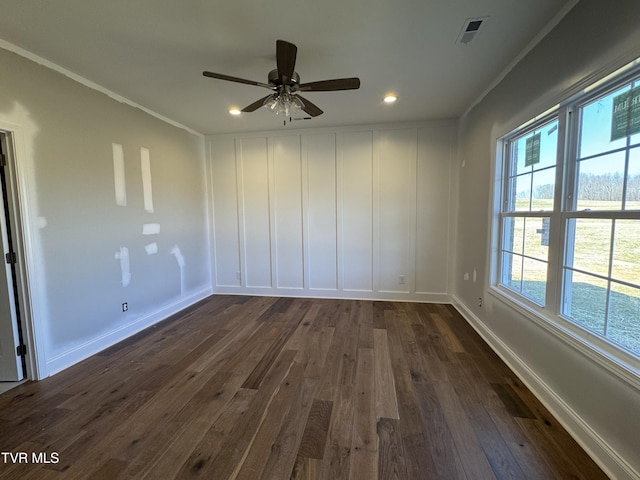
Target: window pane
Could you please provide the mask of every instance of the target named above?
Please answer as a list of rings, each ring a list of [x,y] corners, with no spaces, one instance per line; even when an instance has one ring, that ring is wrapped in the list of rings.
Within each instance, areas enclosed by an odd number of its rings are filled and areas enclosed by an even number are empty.
[[[618,284],[612,283],[611,287],[610,310],[607,331],[607,337],[619,344],[640,355],[640,289],[632,288]]]
[[[556,120],[537,130],[540,134],[540,162],[533,165],[534,170],[538,169],[542,169],[556,165],[558,133],[558,121]]]
[[[578,324],[604,335],[605,315],[606,307],[607,281],[588,275],[566,269],[565,273],[565,277],[563,307],[563,314]]]
[[[514,194],[516,199],[515,202],[515,211],[531,211],[531,188],[532,174],[527,174],[516,177],[515,182],[515,190]]]
[[[612,154],[578,162],[578,185],[577,189],[578,195],[577,210],[620,210],[622,206],[622,193],[624,178],[625,155],[623,151]]]
[[[627,182],[626,202],[625,209],[628,210],[640,210],[640,148],[635,148],[630,150],[630,154]]]
[[[612,277],[617,280],[635,284],[640,286],[640,220],[616,220],[615,227],[614,249],[612,271]]]
[[[629,85],[624,87],[587,105],[581,109],[581,122],[579,158],[583,158],[615,149],[624,147],[626,143],[626,137],[612,142],[611,136],[613,105],[613,98],[630,89]]]
[[[567,257],[565,261],[565,265],[577,269],[606,276],[609,274],[609,268],[611,229],[611,225],[612,221],[607,219],[570,219],[567,230],[569,237],[567,244]]]
[[[525,166],[526,160],[526,144],[527,138],[531,138],[533,136],[533,132],[524,137],[519,138],[512,143],[512,155],[514,155],[515,164],[516,168],[515,172],[511,172],[515,175],[519,175],[523,173],[532,171],[532,166]]]
[[[543,218],[528,218],[526,219],[524,256],[534,257],[540,260],[547,261],[548,259],[548,253],[549,231],[550,220],[547,216]]]
[[[556,168],[550,168],[534,172],[533,177],[533,188],[532,197],[533,197],[531,209],[534,211],[549,211],[553,210],[553,205]]]
[[[505,252],[503,253],[502,274],[502,284],[518,292],[521,292],[522,274],[522,257],[518,255],[514,255],[510,253]]]
[[[512,142],[512,149],[511,153],[515,160],[516,171],[512,173],[518,175],[556,165],[558,132],[558,122],[557,119],[518,138]]]
[[[522,293],[540,305],[544,306],[545,302],[546,288],[547,263],[527,258],[524,258],[523,267],[523,272]]]
[[[520,217],[505,217],[503,227],[503,250],[511,251],[517,253],[523,253],[523,248],[524,222],[524,218]]]

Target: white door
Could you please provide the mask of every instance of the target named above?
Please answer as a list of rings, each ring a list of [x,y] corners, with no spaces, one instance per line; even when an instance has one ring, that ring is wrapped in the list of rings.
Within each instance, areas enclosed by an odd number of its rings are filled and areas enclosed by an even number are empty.
[[[12,267],[6,260],[6,255],[9,251],[8,220],[5,207],[6,191],[7,186],[5,173],[6,168],[0,162],[0,185],[2,192],[0,199],[0,235],[1,245],[0,252],[2,256],[0,260],[0,381],[17,381],[23,378],[21,357],[17,355],[17,348],[19,344],[19,339],[13,280]]]

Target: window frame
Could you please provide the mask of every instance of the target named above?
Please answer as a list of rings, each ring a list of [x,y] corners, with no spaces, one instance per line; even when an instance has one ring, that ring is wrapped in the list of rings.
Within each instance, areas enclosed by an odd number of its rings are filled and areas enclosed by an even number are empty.
[[[621,203],[620,210],[577,210],[577,170],[580,141],[581,124],[580,109],[600,98],[605,97],[635,80],[640,85],[640,66],[637,60],[584,89],[497,139],[495,157],[491,253],[490,259],[491,263],[489,292],[544,328],[561,337],[578,349],[640,389],[640,352],[634,352],[606,337],[579,324],[563,314],[565,262],[571,237],[569,219],[584,218],[627,219],[640,220],[640,210],[622,210],[626,203]],[[558,132],[553,210],[535,211],[507,211],[510,191],[510,170],[515,167],[509,149],[514,142],[550,122],[557,118]],[[506,217],[522,217],[526,218],[549,217],[550,224],[545,303],[541,305],[524,295],[503,284],[504,223]],[[624,192],[629,174],[629,156],[634,145],[640,146],[640,141],[631,145],[629,134],[624,148],[626,159],[624,174]],[[612,276],[610,255],[606,298],[610,297]],[[616,238],[612,236],[611,249]],[[535,194],[531,190],[530,199]]]

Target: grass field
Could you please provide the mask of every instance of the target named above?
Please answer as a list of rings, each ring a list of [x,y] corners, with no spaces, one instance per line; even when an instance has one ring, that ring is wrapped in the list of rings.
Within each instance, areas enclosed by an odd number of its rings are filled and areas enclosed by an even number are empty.
[[[612,219],[575,219],[573,262],[572,267],[582,272],[569,272],[565,292],[563,314],[582,326],[610,339],[640,356],[640,220],[616,220],[614,235]],[[522,252],[536,261],[513,256],[510,286],[540,304],[544,304],[547,272],[548,247],[542,244],[540,230],[544,227],[541,217],[513,220],[513,252]],[[608,202],[582,202],[581,207],[593,210],[613,210]],[[535,200],[532,211],[551,210],[551,200]],[[640,202],[627,205],[627,209],[640,209]],[[528,210],[528,205],[518,203],[518,210]],[[601,275],[612,279],[611,283],[591,274]],[[615,281],[634,284],[637,288],[622,284]],[[608,303],[607,309],[608,288],[610,289]],[[572,262],[568,261],[564,264],[570,266]]]

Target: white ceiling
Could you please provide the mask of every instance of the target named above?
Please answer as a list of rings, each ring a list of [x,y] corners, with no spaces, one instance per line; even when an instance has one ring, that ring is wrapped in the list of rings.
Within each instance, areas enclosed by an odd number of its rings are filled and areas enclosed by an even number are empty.
[[[492,82],[509,66],[545,26],[576,1],[556,0],[133,0],[88,1],[84,0],[0,0],[0,38],[77,74],[113,92],[203,134],[304,127],[426,120],[458,117],[491,86]],[[232,118],[227,112],[230,107],[243,107],[269,93],[261,88],[202,77],[203,69],[267,83],[267,73],[275,67],[275,40],[283,39],[298,45],[297,70],[303,82],[354,76],[361,78],[361,88],[357,91],[304,93],[306,97],[325,111],[324,115],[282,127],[282,119],[263,109]],[[471,44],[463,45],[455,43],[466,18],[489,17]],[[381,101],[386,92],[396,93],[399,101],[389,106]]]

